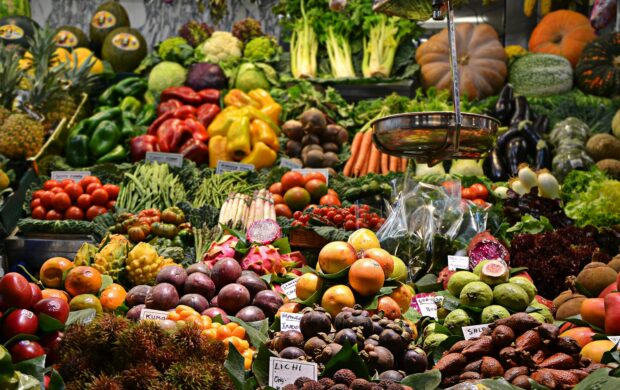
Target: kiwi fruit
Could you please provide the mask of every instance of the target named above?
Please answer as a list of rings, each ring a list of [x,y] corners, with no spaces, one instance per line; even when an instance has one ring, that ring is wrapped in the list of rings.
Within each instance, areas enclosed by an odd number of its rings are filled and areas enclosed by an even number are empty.
[[[558,307],[555,318],[558,320],[564,319],[573,316],[580,314],[581,304],[586,298],[584,295],[576,294],[570,298]]]
[[[594,262],[587,265],[578,275],[576,281],[594,296],[598,296],[600,292],[617,279],[617,272],[606,264],[597,262]]]
[[[617,272],[620,272],[620,253],[613,258],[612,259],[607,265],[613,269]]]

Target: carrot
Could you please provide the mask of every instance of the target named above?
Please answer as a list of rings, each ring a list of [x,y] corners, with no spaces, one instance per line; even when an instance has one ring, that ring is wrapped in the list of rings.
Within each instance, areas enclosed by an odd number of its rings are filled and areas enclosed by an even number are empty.
[[[381,173],[383,174],[387,174],[389,171],[389,156],[385,153],[381,153]]]
[[[380,160],[381,152],[376,147],[373,142],[371,148],[371,152],[369,164],[369,170],[368,168],[369,173],[379,173]]]
[[[400,167],[402,172],[406,172],[408,164],[408,159],[403,157],[402,159],[401,157],[401,163]]]
[[[369,155],[370,147],[372,143],[372,131],[366,131],[363,136],[362,141],[360,147],[360,152],[359,156],[361,157],[356,160],[353,170],[353,174],[358,177],[364,167],[365,161],[365,157]]]
[[[394,156],[390,156],[389,159],[389,171],[392,172],[397,172],[399,168],[399,164],[400,160],[399,158]]]
[[[351,155],[345,166],[342,173],[346,176],[350,176],[354,165],[359,155],[359,149],[363,137],[363,133],[357,133],[354,137],[351,147]]]
[[[369,147],[367,153],[363,156],[364,162],[362,170],[359,176],[364,176],[369,173],[370,163],[370,158],[372,153],[372,149],[373,148]]]

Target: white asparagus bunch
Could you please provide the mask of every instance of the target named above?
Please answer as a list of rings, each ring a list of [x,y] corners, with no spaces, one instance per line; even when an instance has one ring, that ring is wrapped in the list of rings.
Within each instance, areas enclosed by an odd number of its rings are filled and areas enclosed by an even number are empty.
[[[272,194],[266,188],[255,192],[251,203],[245,224],[246,230],[253,222],[264,219],[276,219],[275,208],[275,203]]]

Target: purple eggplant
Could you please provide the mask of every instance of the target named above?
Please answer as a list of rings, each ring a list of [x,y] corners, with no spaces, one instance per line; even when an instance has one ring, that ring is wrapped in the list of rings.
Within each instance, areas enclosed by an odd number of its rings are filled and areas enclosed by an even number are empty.
[[[552,157],[550,149],[546,142],[544,140],[540,140],[536,147],[535,166],[537,170],[545,168],[546,169],[551,169],[552,161]]]
[[[519,123],[525,121],[532,121],[532,114],[529,107],[527,100],[524,96],[518,96],[515,100],[515,109],[512,117],[510,121],[511,126]]]
[[[514,95],[512,86],[510,84],[506,84],[501,91],[499,95],[498,99],[494,108],[495,117],[503,124],[507,124],[511,117],[515,106]]]
[[[505,165],[500,156],[496,147],[489,154],[485,160],[483,166],[485,173],[485,175],[493,181],[504,181],[508,179],[508,175],[505,168]]]
[[[529,155],[528,150],[529,149],[527,141],[523,137],[519,136],[511,139],[508,143],[505,150],[505,153],[509,168],[511,176],[517,176],[519,169],[520,164],[527,161]]]
[[[544,134],[548,131],[550,122],[548,117],[545,115],[540,115],[536,120],[534,123],[533,128],[536,133],[542,136]]]

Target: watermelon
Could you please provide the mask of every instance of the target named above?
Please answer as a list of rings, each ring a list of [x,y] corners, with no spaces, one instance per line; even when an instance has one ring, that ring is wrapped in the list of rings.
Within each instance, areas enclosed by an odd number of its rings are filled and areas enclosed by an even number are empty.
[[[513,86],[515,94],[528,97],[533,96],[542,97],[565,93],[571,90],[573,85],[573,72],[572,67],[569,61],[563,57],[549,54],[529,54],[514,61],[509,70],[509,82]]]

